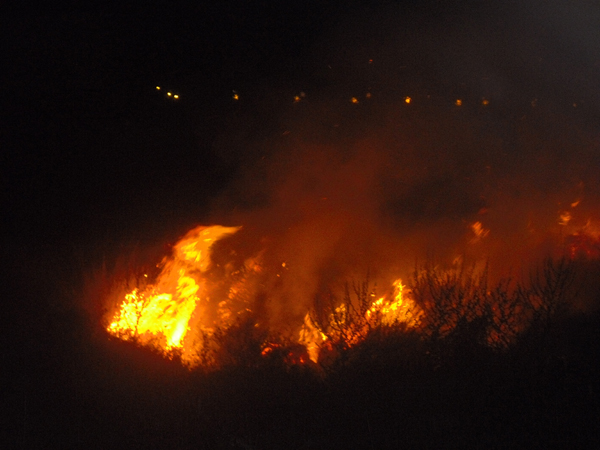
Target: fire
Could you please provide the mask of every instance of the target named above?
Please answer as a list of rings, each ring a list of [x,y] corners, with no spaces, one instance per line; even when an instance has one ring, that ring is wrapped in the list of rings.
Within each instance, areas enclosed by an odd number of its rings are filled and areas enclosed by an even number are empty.
[[[201,303],[207,299],[203,297],[205,282],[203,275],[210,263],[210,250],[213,244],[224,236],[237,232],[240,227],[211,226],[213,227],[198,227],[190,231],[174,248],[174,253],[171,259],[163,261],[163,267],[155,283],[143,289],[136,288],[125,296],[124,300],[107,329],[113,335],[126,339],[139,339],[143,342],[148,342],[154,339],[165,340],[164,346],[165,350],[182,347],[192,316]]]
[[[397,277],[383,296],[377,295],[368,283],[346,285],[342,298],[333,293],[315,292],[313,309],[300,311],[303,322],[283,324],[289,332],[282,340],[270,331],[270,321],[262,299],[279,295],[277,290],[266,289],[280,285],[295,276],[294,265],[282,259],[274,260],[265,247],[234,263],[225,259],[221,250],[213,255],[215,242],[239,231],[241,227],[228,227],[216,225],[195,227],[174,245],[172,255],[161,262],[159,275],[152,279],[145,275],[137,286],[122,294],[121,300],[106,329],[112,335],[124,340],[132,340],[143,345],[151,345],[167,354],[178,349],[183,360],[191,365],[199,361],[214,361],[212,353],[207,357],[199,352],[218,352],[219,342],[241,324],[249,324],[257,337],[262,357],[282,357],[291,364],[305,363],[309,360],[318,363],[323,350],[349,349],[363,342],[373,331],[397,327],[423,331],[439,325],[441,333],[448,333],[460,320],[437,315],[436,303],[430,300],[441,293],[451,295],[436,300],[457,302],[454,306],[474,314],[485,310],[489,306],[501,315],[499,328],[504,317],[498,311],[497,299],[505,298],[486,289],[484,281],[470,280],[468,269],[465,282],[462,277],[462,258],[446,271],[426,273],[421,278],[411,281],[410,289]],[[569,257],[599,258],[600,253],[600,227],[590,220],[584,226],[574,227],[575,219],[561,212],[560,223],[566,232],[564,243]],[[486,238],[491,232],[479,221],[469,224],[470,244]],[[465,294],[454,299],[455,289],[462,281],[467,284],[456,291]],[[468,304],[466,298],[472,298],[477,307]],[[486,301],[487,305],[479,305],[477,301]],[[237,251],[231,250],[229,255],[237,255]]]
[[[379,319],[383,325],[390,326],[402,322],[412,326],[416,325],[417,319],[415,312],[415,305],[404,293],[405,287],[400,278],[393,282],[394,290],[392,299],[387,300],[384,296],[377,300],[366,313],[369,319],[374,318],[379,314]]]
[[[363,315],[364,305],[355,305],[349,302],[343,303],[335,307],[324,324],[312,318],[310,312],[305,316],[304,323],[299,335],[299,342],[307,348],[308,355],[313,362],[317,362],[321,348],[332,344],[332,340],[346,347],[351,347],[361,342],[368,334],[370,330],[383,326],[390,327],[402,323],[413,328],[418,324],[419,316],[418,309],[407,293],[401,279],[393,281],[393,291],[391,296],[385,296],[371,302],[367,299],[373,298],[375,294],[359,295],[359,303],[370,303]]]
[[[589,219],[584,226],[576,228],[574,231],[565,238],[565,246],[568,256],[573,259],[580,258],[584,258],[595,259],[600,258],[600,224]],[[568,225],[568,223],[558,222],[562,225]]]
[[[303,344],[306,348],[310,359],[316,363],[318,360],[321,344],[327,340],[327,336],[318,329],[310,318],[310,313],[307,313],[304,319],[304,324],[300,330],[299,339],[299,343]]]
[[[566,251],[566,255],[572,259],[585,258],[592,259],[596,259],[600,257],[600,226],[598,220],[589,217],[583,222],[575,210],[582,202],[581,197],[569,203],[571,211],[565,209],[558,212],[558,224],[562,229],[560,234],[564,234],[564,247]]]
[[[562,225],[569,225],[567,224],[571,221],[572,217],[571,213],[567,211],[565,211],[560,213],[560,217],[559,224]]]
[[[191,328],[190,321],[194,319],[194,327],[208,336],[215,331],[211,326],[225,330],[232,326],[239,314],[252,314],[251,304],[243,304],[240,312],[233,306],[240,295],[244,296],[251,288],[249,278],[261,275],[263,271],[259,256],[246,260],[242,272],[236,270],[232,272],[235,276],[224,284],[230,283],[226,290],[221,289],[220,298],[213,299],[213,316],[209,314],[209,294],[214,294],[214,279],[209,286],[208,272],[213,263],[211,256],[212,246],[223,237],[236,233],[241,227],[216,226],[194,228],[174,246],[172,256],[163,260],[161,270],[154,282],[138,286],[126,294],[107,328],[108,333],[125,340],[134,340],[142,344],[152,344],[167,352],[173,349],[182,349],[184,355],[190,352],[189,346],[184,344],[194,338],[186,339]],[[375,294],[362,287],[360,298],[361,305],[353,305],[347,302],[336,305],[328,318],[329,324],[316,323],[308,312],[295,342],[303,348],[308,358],[294,354],[285,358],[291,361],[304,362],[309,358],[314,362],[318,361],[320,349],[334,340],[343,340],[346,347],[355,345],[365,338],[371,329],[380,326],[392,326],[401,322],[413,327],[418,320],[414,305],[400,279],[396,279],[388,295],[375,299]],[[263,356],[271,353],[279,345],[265,341],[263,345]],[[279,264],[282,269],[288,270],[288,265],[285,261]],[[223,286],[223,280],[219,279],[215,285]],[[146,274],[144,281],[149,281]],[[360,317],[355,316],[360,310]]]
[[[471,225],[471,229],[474,235],[474,236],[471,241],[472,243],[477,242],[484,238],[489,234],[489,230],[485,228],[484,228],[483,224],[479,221],[477,221],[472,224]]]

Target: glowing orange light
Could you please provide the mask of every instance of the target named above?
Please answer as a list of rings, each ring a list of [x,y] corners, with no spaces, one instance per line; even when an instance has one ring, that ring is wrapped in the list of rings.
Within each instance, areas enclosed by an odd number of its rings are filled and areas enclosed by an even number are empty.
[[[173,94],[171,92],[167,92],[167,96],[171,97]]]
[[[404,98],[404,102],[407,104],[410,104],[412,100],[411,97],[408,96]]]
[[[309,313],[307,313],[304,319],[304,324],[300,331],[298,342],[306,347],[310,360],[316,363],[318,359],[321,344],[327,340],[327,336],[318,330],[318,328],[314,325]]]
[[[473,243],[478,241],[486,237],[489,233],[489,229],[484,228],[481,222],[477,221],[472,224],[471,225],[471,229],[475,236],[474,237],[471,241]]]
[[[358,99],[355,97],[353,97],[350,99],[351,103],[355,104],[359,103]]]
[[[136,339],[142,342],[152,342],[152,339],[165,339],[160,348],[167,350],[176,347],[182,348],[188,328],[188,323],[202,298],[205,284],[204,273],[211,262],[209,250],[214,243],[224,236],[237,232],[239,227],[211,226],[213,227],[196,227],[175,245],[173,257],[165,262],[161,272],[153,285],[143,288],[136,288],[125,296],[124,300],[107,328],[108,332],[123,339]]]
[[[179,95],[178,94],[174,94],[173,97],[175,99],[179,99]]]
[[[162,88],[160,86],[156,86],[156,90],[160,90]]]
[[[462,99],[456,99],[455,104],[457,106],[461,106],[462,104]]]
[[[564,226],[565,225],[569,225],[567,224],[571,221],[572,217],[571,213],[567,211],[563,211],[565,212],[561,212],[559,216],[559,224]]]
[[[484,98],[483,98],[481,102],[482,105],[485,106],[489,105],[489,103],[490,103],[488,99]]]
[[[364,313],[364,317],[360,318],[357,326],[351,326],[343,333],[336,336],[335,330],[344,325],[347,315],[349,311],[345,304],[338,305],[331,314],[330,321],[333,332],[331,336],[326,335],[318,328],[309,314],[305,315],[304,324],[300,331],[298,342],[306,347],[309,357],[313,362],[317,362],[321,348],[329,343],[331,339],[341,339],[347,347],[355,345],[362,341],[371,328],[379,326],[392,326],[402,323],[412,327],[417,326],[420,314],[412,299],[408,298],[401,280],[397,279],[393,283],[393,291],[391,296],[387,295],[372,302],[370,307]],[[373,292],[370,296],[374,298]]]

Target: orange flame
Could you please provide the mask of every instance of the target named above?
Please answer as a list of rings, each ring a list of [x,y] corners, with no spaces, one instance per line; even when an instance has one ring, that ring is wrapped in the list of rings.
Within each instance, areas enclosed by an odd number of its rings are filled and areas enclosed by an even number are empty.
[[[190,231],[174,248],[173,258],[165,262],[160,274],[154,284],[142,290],[137,288],[126,295],[124,300],[107,329],[109,333],[122,338],[140,339],[146,336],[146,340],[153,338],[166,338],[166,350],[183,346],[183,341],[189,328],[188,324],[199,303],[206,300],[202,296],[205,285],[203,275],[210,263],[210,247],[221,238],[238,231],[241,227],[228,227],[218,226],[204,227],[200,226]]]
[[[341,327],[348,326],[348,330],[341,337],[348,348],[361,342],[371,329],[380,326],[390,327],[402,323],[412,327],[417,326],[419,314],[413,301],[404,292],[405,287],[400,279],[393,281],[393,295],[389,298],[385,296],[373,301],[362,317],[358,319],[356,323],[350,324],[344,323],[348,316],[348,307],[344,304],[337,306],[329,318],[330,324],[334,329]],[[317,363],[321,348],[329,343],[331,338],[321,330],[313,321],[309,313],[306,314],[299,336],[299,342],[307,348],[308,355],[313,362]]]
[[[377,300],[366,313],[368,320],[378,315],[381,324],[388,326],[403,322],[411,326],[415,326],[417,318],[414,313],[415,309],[412,300],[403,295],[405,287],[402,283],[402,279],[398,279],[393,283],[394,289],[393,298],[387,301],[384,296]]]
[[[216,226],[200,226],[190,231],[174,246],[172,256],[163,260],[159,274],[151,284],[137,286],[124,295],[106,330],[111,334],[119,338],[157,346],[166,353],[174,349],[180,349],[182,357],[186,362],[192,364],[203,356],[196,353],[194,338],[213,337],[217,335],[215,329],[228,330],[241,317],[250,311],[253,288],[267,286],[263,282],[269,271],[262,261],[263,252],[246,259],[242,268],[223,266],[226,279],[220,278],[215,282],[215,272],[220,266],[211,267],[211,253],[213,245],[225,236],[236,233],[241,227]],[[293,344],[306,349],[301,351],[294,350],[285,357],[290,361],[303,362],[307,357],[316,363],[323,348],[334,348],[340,343],[345,349],[359,344],[376,328],[400,325],[417,329],[423,325],[424,315],[411,291],[404,286],[401,279],[396,279],[386,295],[379,297],[365,288],[357,289],[357,299],[346,298],[338,304],[333,296],[329,305],[318,314],[314,311],[306,313],[299,333],[294,332]],[[571,257],[600,257],[600,226],[591,220],[576,230],[570,213],[560,218],[566,232],[565,245]],[[471,244],[489,236],[489,230],[479,221],[470,224]],[[265,341],[262,345],[263,356],[284,351],[283,347]],[[289,270],[288,264],[284,260],[271,276],[281,277],[281,269]],[[199,331],[198,336],[188,332],[193,327]],[[201,347],[206,350],[210,347],[204,340]]]

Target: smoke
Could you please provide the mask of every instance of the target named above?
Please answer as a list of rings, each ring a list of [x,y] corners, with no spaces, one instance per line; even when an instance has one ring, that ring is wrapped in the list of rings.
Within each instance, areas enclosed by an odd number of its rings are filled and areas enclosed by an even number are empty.
[[[479,8],[470,14],[452,9],[438,17],[414,13],[408,21],[395,6],[352,14],[323,35],[303,70],[303,84],[279,89],[242,107],[214,148],[222,158],[237,167],[236,179],[213,204],[211,221],[244,228],[222,244],[219,258],[235,260],[238,267],[251,258],[258,258],[271,275],[256,278],[257,295],[278,323],[299,323],[316,296],[341,289],[345,281],[362,280],[368,275],[382,294],[396,277],[408,278],[416,262],[431,258],[447,266],[458,260],[488,260],[499,277],[522,268],[555,250],[562,238],[598,215],[598,132],[588,119],[597,112],[597,96],[587,88],[598,69],[585,30],[595,33],[581,5],[565,11],[570,21],[559,21],[554,3],[536,14],[522,6],[507,9]],[[560,224],[560,215],[567,211],[574,217],[570,224]],[[479,222],[485,234],[478,236],[472,225]],[[292,100],[300,92],[306,93],[298,100]],[[578,50],[577,42],[589,44]]]

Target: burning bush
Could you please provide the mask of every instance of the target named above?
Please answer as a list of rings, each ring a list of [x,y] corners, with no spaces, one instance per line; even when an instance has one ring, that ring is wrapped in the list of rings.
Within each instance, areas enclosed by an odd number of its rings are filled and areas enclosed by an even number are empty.
[[[416,325],[420,314],[419,309],[414,307],[414,303],[403,293],[405,287],[399,279],[394,282],[392,294],[378,299],[374,290],[370,288],[368,277],[365,281],[359,283],[345,284],[343,297],[340,302],[332,291],[316,298],[314,307],[306,316],[305,323],[300,336],[300,340],[307,348],[312,360],[316,362],[319,358],[320,349],[324,349],[329,356],[342,354],[351,347],[361,343],[373,332],[380,331],[384,328],[396,328]]]
[[[575,277],[575,263],[569,259],[548,259],[525,280],[502,279],[494,283],[489,282],[488,267],[456,263],[447,270],[430,263],[416,268],[406,286],[400,278],[380,297],[367,276],[363,282],[346,282],[339,294],[331,286],[315,296],[313,307],[304,314],[304,322],[290,323],[286,334],[273,328],[269,310],[270,298],[278,294],[277,285],[288,270],[286,262],[268,265],[264,250],[244,258],[233,250],[221,246],[217,258],[214,245],[224,237],[236,233],[240,227],[196,227],[173,247],[173,255],[162,260],[155,275],[141,274],[114,291],[112,296],[122,298],[106,330],[116,337],[159,349],[167,356],[180,358],[190,366],[254,366],[267,360],[295,364],[305,364],[310,360],[322,364],[346,358],[350,350],[365,343],[384,340],[389,336],[410,333],[429,343],[443,342],[503,351],[515,343],[523,331],[533,326],[540,328],[568,310],[576,298],[573,288]],[[268,267],[280,267],[273,272]]]

